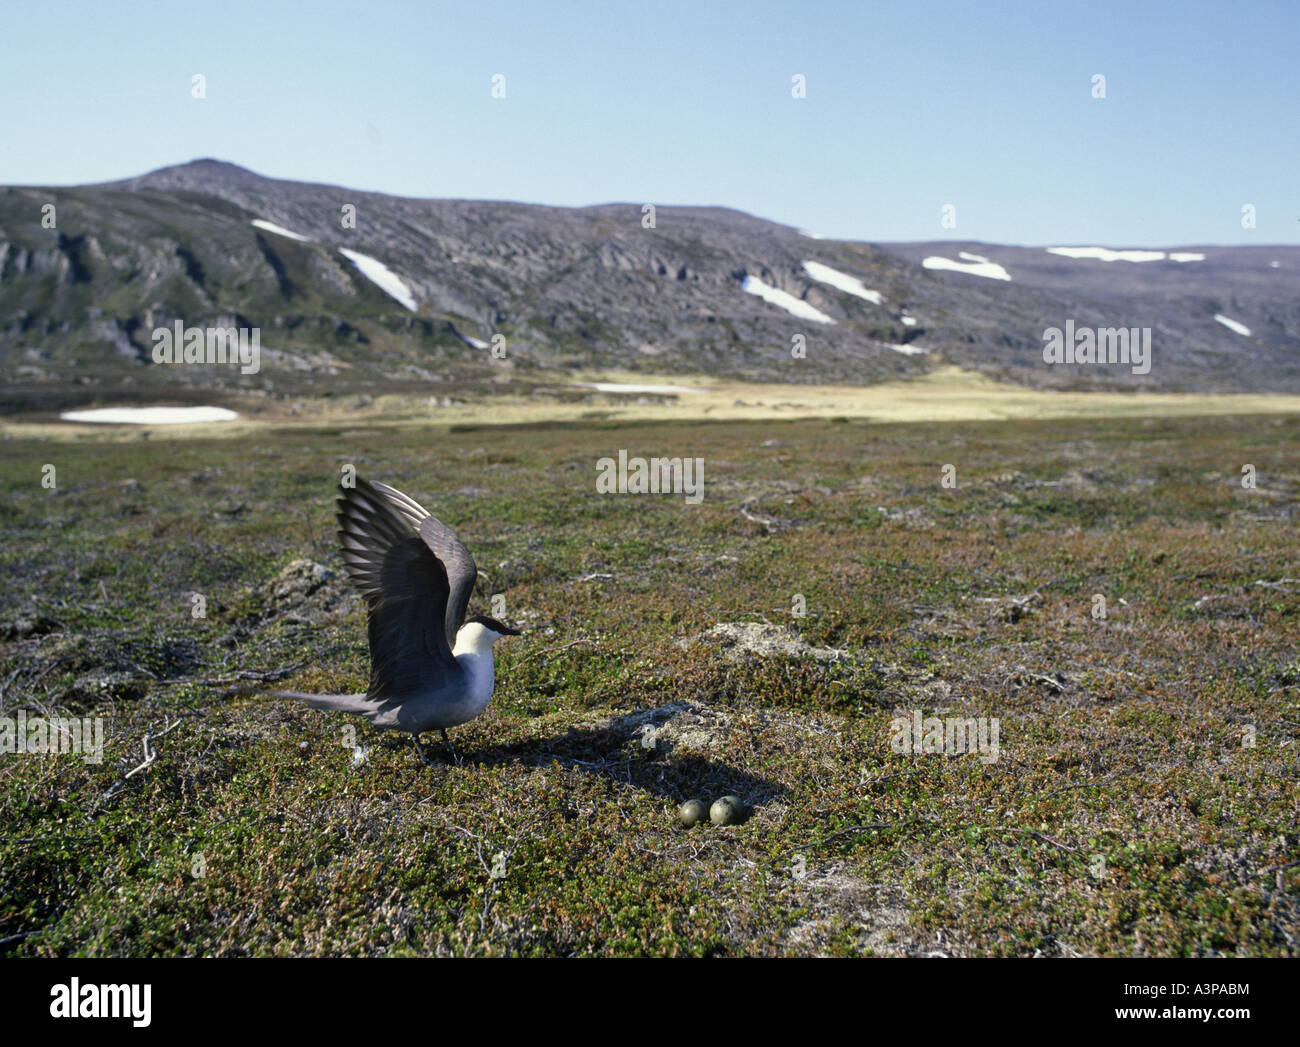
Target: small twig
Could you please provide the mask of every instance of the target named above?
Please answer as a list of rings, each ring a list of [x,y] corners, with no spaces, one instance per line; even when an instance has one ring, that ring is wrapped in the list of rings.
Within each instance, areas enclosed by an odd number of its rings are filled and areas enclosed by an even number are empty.
[[[156,761],[158,755],[157,750],[151,748],[151,741],[160,740],[181,724],[179,719],[167,727],[155,737],[151,732],[146,732],[143,739],[142,747],[145,758],[143,762],[125,774],[123,781],[127,780],[136,774],[146,769]]]
[[[548,654],[553,656],[563,651],[578,645],[595,643],[594,640],[582,638],[566,643],[556,647],[534,652],[523,659],[516,663],[516,665],[522,665],[527,663],[539,656]],[[553,659],[547,658],[548,662]]]
[[[769,517],[762,517],[752,514],[748,511],[748,507],[755,500],[751,499],[740,506],[740,512],[749,521],[762,524],[769,533],[774,532],[779,526],[777,521]]]
[[[1003,602],[1021,607],[1026,607],[1033,602],[1042,598],[1040,589],[1037,589],[1029,593],[1021,596],[1012,595],[989,597],[973,597],[973,602],[992,604]]]
[[[891,823],[870,823],[862,825],[852,826],[837,831],[824,838],[822,842],[824,843],[839,836],[853,832],[895,828],[902,828],[926,822],[926,819],[915,819],[911,821]]]
[[[1071,853],[1080,853],[1078,848],[1071,847],[1053,839],[1038,831],[1011,827],[975,826],[975,828],[985,831],[1018,833],[1030,835],[1049,844]]]
[[[1300,579],[1296,579],[1285,577],[1276,582],[1271,582],[1263,580],[1256,580],[1253,584],[1257,586],[1269,588],[1290,594],[1296,591],[1285,587],[1287,583],[1296,584],[1300,584]]]
[[[911,777],[918,775],[922,772],[918,770],[915,771],[903,772],[867,779],[859,782],[859,786],[874,786],[890,780]]]
[[[23,670],[24,666],[19,665],[0,687],[0,701],[2,701],[9,687]]]
[[[1044,685],[1056,693],[1064,693],[1065,685],[1057,679],[1041,674],[1017,670],[1005,678],[1002,685],[1004,688],[1018,677],[1027,682],[1037,682]]]
[[[168,734],[182,723],[182,719],[178,719],[155,736],[150,731],[146,731],[142,744],[145,759],[138,765],[129,771],[118,781],[111,786],[100,797],[100,803],[104,802],[117,793],[129,779],[148,768],[156,761],[158,754],[157,750],[151,747],[151,742],[159,740]]]

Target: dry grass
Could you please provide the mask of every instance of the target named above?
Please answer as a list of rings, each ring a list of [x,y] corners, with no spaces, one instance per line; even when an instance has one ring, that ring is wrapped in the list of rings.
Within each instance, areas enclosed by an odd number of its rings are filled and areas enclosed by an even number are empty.
[[[592,372],[528,378],[521,389],[480,385],[448,402],[390,394],[353,402],[332,399],[271,400],[263,398],[231,401],[242,417],[230,423],[154,427],[151,434],[170,439],[210,439],[218,431],[223,438],[248,437],[273,426],[310,430],[324,424],[341,424],[387,431],[395,426],[421,429],[431,425],[530,425],[601,421],[665,425],[701,421],[787,421],[797,419],[858,419],[881,423],[1069,419],[1218,417],[1227,415],[1300,414],[1300,397],[1294,395],[1094,392],[1062,392],[997,382],[983,375],[948,365],[909,380],[864,386],[752,383],[687,376]],[[48,416],[0,422],[0,434],[10,438],[128,441],[139,438],[141,427],[62,423]],[[584,386],[593,382],[688,388],[693,392],[601,392]],[[501,377],[507,383],[514,373],[504,366]]]

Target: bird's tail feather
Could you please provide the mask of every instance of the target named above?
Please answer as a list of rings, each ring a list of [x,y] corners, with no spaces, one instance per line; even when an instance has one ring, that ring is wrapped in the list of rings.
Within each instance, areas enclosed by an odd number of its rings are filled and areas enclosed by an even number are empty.
[[[286,691],[273,691],[269,693],[274,697],[294,699],[302,701],[316,708],[353,713],[365,716],[377,711],[377,703],[370,699],[364,694],[320,694]]]

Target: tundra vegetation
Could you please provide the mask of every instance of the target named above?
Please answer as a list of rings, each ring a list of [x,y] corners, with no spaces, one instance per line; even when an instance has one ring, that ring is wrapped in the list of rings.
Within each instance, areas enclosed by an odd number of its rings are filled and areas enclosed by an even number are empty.
[[[835,420],[386,427],[378,422],[59,440],[15,433],[1,443],[0,711],[104,717],[104,761],[27,754],[0,756],[0,950],[19,955],[736,954],[1295,955],[1300,928],[1296,509],[1300,501],[1300,419],[1278,416],[881,424]],[[406,739],[265,695],[265,687],[342,692],[364,689],[368,667],[363,611],[334,550],[333,487],[344,465],[409,492],[457,530],[484,572],[470,613],[494,613],[527,631],[498,648],[496,696],[488,714],[452,732],[464,764],[423,768]],[[703,499],[596,492],[597,460],[619,453],[707,460]],[[999,722],[999,758],[893,751],[890,723],[915,715]],[[742,821],[682,827],[678,805],[732,795],[745,805]],[[56,489],[41,486],[44,464],[56,466]]]

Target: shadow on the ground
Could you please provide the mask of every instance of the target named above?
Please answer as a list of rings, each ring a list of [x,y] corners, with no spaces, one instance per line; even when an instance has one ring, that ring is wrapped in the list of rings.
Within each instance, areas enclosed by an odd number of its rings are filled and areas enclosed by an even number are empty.
[[[728,794],[739,796],[752,811],[785,794],[785,786],[717,759],[695,753],[676,753],[664,742],[652,748],[643,748],[639,732],[646,726],[658,727],[682,707],[673,705],[623,715],[602,726],[569,729],[557,734],[497,745],[457,746],[457,753],[464,764],[482,766],[517,764],[539,768],[554,765],[604,777],[642,790],[678,805],[693,796],[709,801]],[[425,749],[433,763],[450,756],[434,735],[426,737]]]

